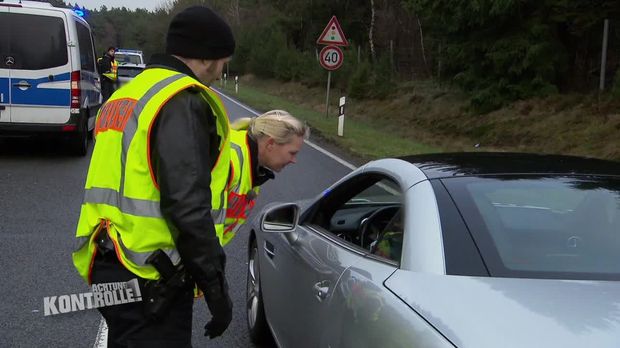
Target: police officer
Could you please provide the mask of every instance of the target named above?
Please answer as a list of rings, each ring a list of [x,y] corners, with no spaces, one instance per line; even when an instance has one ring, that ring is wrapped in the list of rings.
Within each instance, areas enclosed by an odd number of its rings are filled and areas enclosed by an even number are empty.
[[[74,266],[89,284],[127,281],[138,278],[143,301],[99,308],[108,325],[108,346],[189,347],[191,343],[193,284],[203,291],[212,317],[205,327],[205,334],[212,338],[223,334],[232,319],[232,305],[225,276],[225,255],[218,239],[223,235],[226,201],[225,188],[229,172],[230,150],[228,117],[219,97],[206,86],[218,78],[234,51],[235,43],[231,29],[219,16],[206,7],[194,6],[179,13],[171,21],[166,40],[166,54],[154,56],[145,70],[123,88],[116,91],[102,107],[97,118],[95,132],[96,140],[85,185],[85,195],[76,232],[77,245],[73,255]]]
[[[118,63],[115,59],[115,48],[110,46],[102,57],[98,59],[98,67],[101,77],[101,87],[103,102],[107,101],[111,95],[114,91],[118,76],[117,77],[118,67]]]
[[[259,186],[274,178],[273,172],[279,172],[287,165],[296,162],[296,156],[303,145],[303,141],[309,137],[309,129],[307,125],[283,110],[271,110],[255,118],[243,118],[236,121],[231,125],[231,160],[230,181],[228,185],[228,199],[224,233],[221,241],[224,246],[235,236],[241,225],[245,223],[254,205],[259,192]]]

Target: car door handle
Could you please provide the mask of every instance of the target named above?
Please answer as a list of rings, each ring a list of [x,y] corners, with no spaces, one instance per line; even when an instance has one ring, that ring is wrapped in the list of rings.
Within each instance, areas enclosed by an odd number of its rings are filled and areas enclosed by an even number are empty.
[[[264,249],[266,253],[269,258],[273,259],[275,255],[275,250],[274,246],[270,242],[266,241],[265,240]]]
[[[320,301],[322,301],[327,298],[329,291],[329,281],[322,281],[315,283],[313,287],[314,289],[316,294],[316,298]]]
[[[17,87],[30,88],[31,86],[32,85],[25,81],[21,81],[17,83],[12,84],[14,85],[13,86]]]

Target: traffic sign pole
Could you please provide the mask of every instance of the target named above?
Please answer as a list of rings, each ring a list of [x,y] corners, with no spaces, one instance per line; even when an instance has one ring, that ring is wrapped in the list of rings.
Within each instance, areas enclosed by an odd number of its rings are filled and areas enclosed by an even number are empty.
[[[341,28],[336,16],[332,16],[332,17],[318,39],[317,44],[328,45],[322,49],[319,54],[319,64],[328,71],[326,102],[326,118],[329,118],[329,101],[331,78],[331,71],[339,68],[343,62],[343,51],[337,46],[348,46],[349,44]]]
[[[329,116],[329,101],[330,89],[331,75],[331,71],[328,71],[327,89],[326,100],[326,118],[330,117]]]

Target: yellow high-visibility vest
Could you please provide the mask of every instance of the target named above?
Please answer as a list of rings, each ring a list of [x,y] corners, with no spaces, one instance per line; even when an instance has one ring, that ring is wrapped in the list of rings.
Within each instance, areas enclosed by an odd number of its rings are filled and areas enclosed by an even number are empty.
[[[109,72],[106,72],[102,73],[102,75],[113,81],[116,81],[118,77],[118,62],[114,59],[112,59],[111,62],[111,68]],[[102,58],[98,58],[98,63],[100,62]]]
[[[220,240],[222,246],[230,242],[240,228],[246,221],[251,211],[255,204],[255,199],[258,195],[260,187],[252,187],[253,180],[251,162],[251,156],[247,136],[247,131],[239,131],[231,129],[231,160],[230,178],[228,186],[228,202],[226,212],[225,226],[223,236]]]
[[[217,235],[221,239],[223,234],[227,197],[225,192],[230,164],[230,146],[228,117],[222,102],[214,92],[194,78],[169,69],[151,68],[146,70],[127,84],[124,88],[117,90],[101,108],[97,117],[95,130],[96,140],[85,185],[85,194],[76,233],[77,244],[73,253],[73,262],[81,276],[90,284],[90,274],[96,251],[95,239],[102,226],[106,228],[120,262],[131,272],[144,279],[159,279],[160,275],[146,260],[156,249],[162,249],[175,265],[181,261],[175,246],[175,239],[162,215],[160,207],[160,193],[150,161],[150,131],[160,109],[171,97],[190,87],[200,88],[202,97],[208,102],[216,118],[217,133],[220,137],[219,156],[211,172],[212,214]]]

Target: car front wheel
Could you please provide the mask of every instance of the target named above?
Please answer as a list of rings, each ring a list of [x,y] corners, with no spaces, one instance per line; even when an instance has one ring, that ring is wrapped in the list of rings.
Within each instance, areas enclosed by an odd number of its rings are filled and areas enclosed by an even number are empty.
[[[256,344],[265,343],[269,341],[271,336],[265,315],[260,284],[260,275],[258,259],[258,250],[256,240],[252,240],[250,248],[250,253],[248,265],[247,280],[247,289],[246,293],[247,305],[247,322],[251,340]]]

